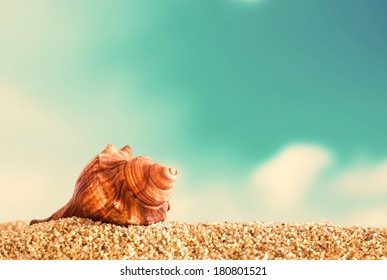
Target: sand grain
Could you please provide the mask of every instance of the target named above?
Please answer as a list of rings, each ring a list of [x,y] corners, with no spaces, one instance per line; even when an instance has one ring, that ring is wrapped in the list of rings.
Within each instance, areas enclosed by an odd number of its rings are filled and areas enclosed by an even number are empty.
[[[192,259],[328,259],[387,259],[387,228],[349,227],[326,223],[322,224],[313,223],[305,224],[239,223],[193,223],[167,222],[159,223],[148,226],[132,226],[124,227],[78,218],[69,218],[56,221],[52,221],[31,226],[24,222],[16,222],[0,224],[0,259]]]

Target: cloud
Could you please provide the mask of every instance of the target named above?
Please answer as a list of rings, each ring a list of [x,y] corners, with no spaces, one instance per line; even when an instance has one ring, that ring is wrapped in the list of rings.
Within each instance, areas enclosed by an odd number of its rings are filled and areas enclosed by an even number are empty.
[[[344,224],[353,225],[365,226],[380,227],[387,227],[387,218],[386,220],[387,212],[387,205],[382,205],[378,206],[370,207],[360,209],[348,214],[343,221]]]
[[[168,216],[168,220],[175,220],[191,222],[209,222],[232,221],[245,221],[251,216],[243,204],[236,191],[229,183],[220,181],[208,181],[205,185],[194,188],[189,188],[186,184],[179,182],[176,187],[175,192],[171,199],[171,210]]]
[[[169,215],[169,220],[178,220],[195,222],[202,221],[273,221],[310,221],[312,215],[319,215],[318,211],[311,212],[305,211],[307,207],[306,196],[311,187],[316,183],[320,183],[319,179],[321,174],[329,165],[332,161],[333,157],[329,151],[318,146],[312,145],[300,144],[287,146],[255,169],[253,173],[253,188],[248,188],[248,178],[233,178],[211,179],[203,180],[198,186],[193,186],[187,180],[178,181],[174,194],[171,200],[171,211]],[[318,216],[321,221],[325,218]]]
[[[373,226],[386,226],[386,220],[387,206],[383,204],[383,199],[382,195],[386,193],[385,180],[387,161],[377,163],[358,165],[351,164],[347,167],[338,169],[333,163],[335,157],[331,151],[320,146],[308,144],[295,144],[287,146],[255,168],[252,174],[252,185],[247,189],[248,181],[240,178],[234,182],[224,177],[220,180],[208,178],[196,186],[187,180],[178,181],[174,194],[171,200],[171,211],[168,216],[170,220],[177,220],[194,222],[207,221],[235,221],[296,222],[334,222],[339,224]],[[349,194],[358,198],[356,201],[347,199]],[[371,200],[363,200],[364,194],[368,194]],[[313,194],[312,189],[317,190],[321,196]],[[378,200],[378,204],[372,202],[373,197]],[[333,172],[322,174],[328,170]]]
[[[0,214],[0,221],[31,218],[45,213],[44,209],[60,206],[64,193],[70,198],[71,187],[67,193],[65,186],[74,184],[70,181],[76,176],[75,170],[65,164],[76,138],[70,126],[57,114],[48,107],[42,105],[13,87],[7,86],[0,82],[0,109],[1,113],[0,126],[2,133],[0,140],[0,152],[1,156],[0,163]],[[54,194],[56,190],[57,196],[50,196],[50,192]]]
[[[49,212],[45,211],[45,207],[54,207],[50,210],[54,210],[55,205],[52,205],[53,198],[47,196],[47,190],[50,186],[49,182],[51,178],[44,171],[32,166],[27,167],[23,165],[17,169],[1,166],[2,171],[0,175],[0,182],[1,180],[0,190],[1,194],[0,199],[0,222],[19,220],[26,220],[39,217],[49,216]]]
[[[264,196],[267,206],[272,209],[295,209],[302,203],[305,196],[308,191],[318,180],[321,173],[332,161],[332,156],[330,152],[317,146],[300,144],[296,145],[287,146],[272,158],[255,169],[253,176],[253,189]]]
[[[365,164],[350,167],[338,174],[333,178],[329,184],[335,189],[348,195],[356,196],[371,195],[387,195],[387,159],[379,163]]]

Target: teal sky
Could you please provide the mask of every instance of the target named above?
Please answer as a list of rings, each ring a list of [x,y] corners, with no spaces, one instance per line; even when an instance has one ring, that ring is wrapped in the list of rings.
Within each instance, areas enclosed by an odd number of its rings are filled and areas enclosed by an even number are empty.
[[[3,170],[0,189],[10,197],[0,209],[0,220],[39,218],[32,214],[47,216],[70,198],[76,178],[88,161],[110,142],[120,148],[127,144],[131,145],[135,155],[147,155],[160,162],[178,167],[181,175],[172,203],[171,218],[183,220],[292,220],[296,221],[327,220],[343,223],[363,223],[368,220],[381,225],[379,217],[387,211],[387,125],[387,78],[387,2],[383,0],[257,0],[177,1],[0,1],[0,99],[1,154],[0,165]],[[282,185],[262,174],[264,165],[277,170],[288,170],[304,161],[313,179],[302,181],[303,172],[299,172],[294,184]],[[303,197],[290,202],[285,198],[276,200],[273,189],[288,188],[281,194],[298,193]],[[292,159],[279,161],[290,168],[270,164],[274,158],[282,156]],[[296,145],[296,153],[284,153]],[[266,203],[271,197],[278,205]],[[285,176],[279,171],[276,176]]]

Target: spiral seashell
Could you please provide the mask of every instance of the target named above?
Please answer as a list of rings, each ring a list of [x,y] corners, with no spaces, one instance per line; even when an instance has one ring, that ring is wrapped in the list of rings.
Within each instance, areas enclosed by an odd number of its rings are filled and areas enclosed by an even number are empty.
[[[76,183],[74,193],[70,201],[62,208],[46,219],[40,220],[31,220],[30,225],[51,220],[75,216],[121,225],[147,225],[166,220],[166,213],[170,208],[169,202],[178,172],[176,168],[167,167],[153,161],[148,157],[141,156],[133,158],[131,150],[129,146],[125,146],[121,150],[117,150],[113,145],[109,144],[102,153],[98,154],[84,169],[80,175]]]

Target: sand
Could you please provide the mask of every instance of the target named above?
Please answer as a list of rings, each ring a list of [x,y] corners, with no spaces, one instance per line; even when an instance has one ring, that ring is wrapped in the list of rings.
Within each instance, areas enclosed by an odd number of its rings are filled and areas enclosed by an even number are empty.
[[[153,259],[186,259],[190,260],[205,259],[231,259],[235,260],[262,259],[387,259],[387,228],[374,228],[370,227],[344,226],[327,223],[287,224],[283,223],[198,223],[164,222],[146,226],[120,226],[77,218],[67,218],[29,226],[26,222],[20,221],[0,224],[0,259]]]

